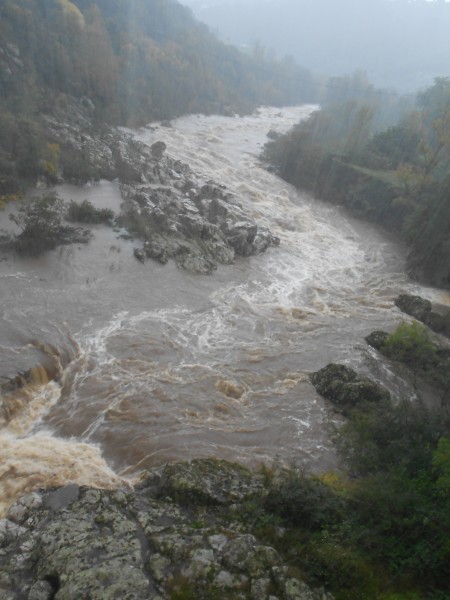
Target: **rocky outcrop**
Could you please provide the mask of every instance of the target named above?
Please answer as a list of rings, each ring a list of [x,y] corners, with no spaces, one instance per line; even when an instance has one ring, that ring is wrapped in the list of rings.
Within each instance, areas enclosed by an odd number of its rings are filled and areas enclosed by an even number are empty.
[[[450,308],[441,305],[435,308],[430,301],[414,295],[402,294],[397,297],[394,304],[403,312],[411,316],[427,325],[431,329],[437,333],[450,337]]]
[[[117,221],[134,237],[141,240],[143,245],[135,250],[134,255],[141,263],[150,258],[164,264],[173,258],[178,266],[194,273],[210,274],[221,264],[232,264],[236,255],[246,257],[264,252],[270,246],[278,246],[279,240],[266,228],[260,227],[225,186],[213,181],[204,181],[193,172],[188,165],[167,155],[165,143],[157,139],[157,127],[153,128],[156,141],[149,146],[137,140],[126,131],[104,126],[101,130],[93,130],[91,111],[87,104],[75,103],[68,112],[67,107],[60,113],[45,118],[53,140],[62,148],[60,179],[74,183],[96,178],[119,179],[124,202],[122,215]]]
[[[81,598],[96,600],[116,599],[157,600],[176,598],[255,600],[332,600],[332,596],[322,591],[314,591],[293,575],[276,550],[258,541],[239,518],[239,505],[264,493],[261,479],[240,466],[213,460],[197,460],[190,463],[168,465],[162,472],[154,472],[133,491],[127,490],[108,491],[79,487],[73,484],[50,492],[34,492],[22,498],[9,510],[8,517],[0,522],[0,596],[6,600],[73,600]]]
[[[311,375],[311,381],[318,393],[331,402],[336,410],[344,415],[348,415],[352,409],[363,405],[366,403],[378,403],[385,402],[390,400],[390,395],[388,391],[378,384],[366,377],[358,375],[353,369],[344,365],[331,363],[317,372]]]
[[[216,269],[218,264],[232,264],[236,255],[249,256],[263,252],[270,246],[278,245],[279,241],[268,229],[260,227],[244,210],[236,199],[224,186],[211,181],[202,184],[186,164],[163,157],[158,162],[157,182],[121,186],[124,199],[124,214],[122,222],[132,234],[144,240],[144,246],[134,255],[142,261],[149,257],[164,264],[172,257],[179,266],[195,273],[209,274]]]
[[[406,313],[420,321],[425,322],[432,309],[431,302],[418,296],[409,295],[405,294],[401,294],[396,298],[394,303],[401,311]]]

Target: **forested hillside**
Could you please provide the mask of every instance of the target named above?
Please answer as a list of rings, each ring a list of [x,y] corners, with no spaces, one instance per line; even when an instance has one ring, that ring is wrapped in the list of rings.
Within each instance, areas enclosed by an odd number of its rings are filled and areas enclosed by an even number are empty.
[[[228,113],[249,111],[259,104],[279,105],[314,99],[314,84],[310,73],[291,62],[275,63],[256,55],[246,55],[220,42],[202,25],[195,20],[190,10],[174,0],[16,0],[2,0],[0,6],[0,195],[13,193],[17,188],[17,179],[35,178],[45,165],[51,170],[58,148],[51,147],[41,115],[69,111],[71,98],[79,98],[90,108],[97,123],[105,122],[130,125],[142,124],[152,119],[165,119],[188,113]]]
[[[401,110],[399,106],[370,102],[366,98],[351,100],[345,92],[345,80],[341,80],[344,90],[339,101],[330,102],[305,123],[299,125],[287,135],[266,145],[266,158],[276,166],[281,176],[302,189],[310,190],[319,197],[348,207],[357,215],[374,221],[395,232],[400,232],[410,246],[409,265],[412,274],[435,285],[450,287],[450,78],[437,78],[433,86],[418,95],[414,106],[409,110]]]

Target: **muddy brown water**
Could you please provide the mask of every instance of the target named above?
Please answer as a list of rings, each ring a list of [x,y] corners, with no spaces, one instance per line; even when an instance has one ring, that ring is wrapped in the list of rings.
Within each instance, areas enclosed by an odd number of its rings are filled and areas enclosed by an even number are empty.
[[[215,456],[238,461],[253,466],[277,460],[320,471],[335,467],[336,461],[330,438],[330,424],[336,419],[308,381],[308,374],[332,362],[342,361],[384,382],[396,394],[412,392],[365,344],[363,337],[375,329],[392,329],[403,317],[391,302],[398,293],[418,293],[433,300],[443,301],[443,293],[411,282],[405,274],[405,248],[369,224],[357,222],[340,209],[314,200],[263,169],[258,159],[269,129],[283,132],[314,109],[308,106],[282,109],[264,108],[245,118],[190,116],[175,120],[172,128],[144,128],[134,133],[143,142],[165,141],[168,153],[190,164],[199,175],[225,184],[260,223],[269,226],[281,239],[280,247],[220,269],[211,277],[194,276],[178,269],[171,261],[166,267],[151,261],[141,264],[133,258],[134,242],[121,239],[109,227],[97,226],[90,244],[62,247],[37,259],[9,258],[0,262],[0,375],[12,375],[35,366],[33,382],[8,399],[7,418],[0,422],[0,507],[4,508],[19,494],[34,487],[53,486],[71,481],[85,484],[114,487],[165,461]],[[63,198],[80,201],[87,198],[97,206],[118,209],[121,201],[117,184],[102,182],[81,188],[65,185],[56,189]],[[7,218],[11,207],[0,215],[0,227],[11,227]],[[57,372],[59,382],[45,380]]]

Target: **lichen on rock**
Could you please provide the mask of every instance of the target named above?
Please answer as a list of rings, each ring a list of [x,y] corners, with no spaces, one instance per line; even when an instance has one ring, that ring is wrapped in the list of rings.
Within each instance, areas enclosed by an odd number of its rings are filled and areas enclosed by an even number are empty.
[[[357,374],[353,369],[344,365],[331,363],[317,372],[311,375],[311,381],[318,393],[334,404],[333,405],[335,409],[345,415],[349,413],[352,409],[365,403],[377,403],[389,401],[390,395],[388,391],[380,385],[368,378]]]
[[[331,600],[331,596],[312,590],[292,575],[275,549],[260,542],[243,524],[235,522],[236,508],[265,493],[260,476],[238,465],[219,460],[204,459],[185,463],[167,465],[164,470],[151,472],[134,491],[126,490],[109,491],[73,486],[48,491],[34,492],[19,500],[8,512],[10,518],[0,521],[0,597],[9,600],[72,600],[83,598],[95,600],[169,600],[173,598],[194,597],[200,600]]]

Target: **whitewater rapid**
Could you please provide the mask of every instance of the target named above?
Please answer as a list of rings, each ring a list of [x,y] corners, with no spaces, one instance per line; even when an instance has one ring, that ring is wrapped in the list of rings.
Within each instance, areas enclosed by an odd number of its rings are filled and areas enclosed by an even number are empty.
[[[167,153],[189,164],[201,177],[225,184],[255,219],[281,238],[281,245],[259,256],[236,260],[234,265],[221,267],[210,277],[189,275],[170,262],[166,267],[151,261],[141,264],[133,258],[134,241],[120,239],[113,230],[97,225],[90,245],[63,247],[36,259],[10,258],[0,263],[1,303],[0,330],[0,363],[5,377],[35,367],[34,381],[8,399],[0,432],[0,509],[25,490],[70,482],[113,487],[134,479],[144,470],[169,461],[211,456],[235,460],[253,466],[277,460],[323,472],[337,465],[329,433],[336,416],[309,383],[308,374],[332,362],[344,362],[383,381],[394,393],[401,394],[403,385],[366,345],[363,337],[375,329],[392,329],[403,317],[391,302],[400,292],[415,293],[439,301],[441,293],[409,281],[405,273],[405,248],[367,223],[356,222],[338,207],[332,207],[304,195],[265,169],[258,158],[270,130],[284,132],[315,108],[308,106],[281,109],[263,108],[250,117],[189,116],[174,121],[171,128],[154,125],[134,132],[137,138],[150,144],[160,140],[167,144]],[[116,183],[102,182],[80,188],[66,185],[56,188],[63,199],[91,200],[96,206],[118,208],[122,199]],[[0,228],[7,224],[7,213],[0,216]],[[58,373],[58,383],[49,380],[48,373]]]

